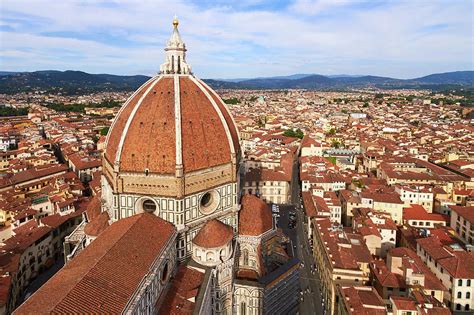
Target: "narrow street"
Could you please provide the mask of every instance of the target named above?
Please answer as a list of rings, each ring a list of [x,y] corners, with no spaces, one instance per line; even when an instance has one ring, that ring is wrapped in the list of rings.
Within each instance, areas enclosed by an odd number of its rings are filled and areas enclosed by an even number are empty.
[[[324,314],[320,291],[320,282],[316,271],[312,274],[312,266],[315,264],[304,226],[305,217],[300,198],[299,169],[298,161],[296,156],[293,166],[293,174],[291,190],[291,199],[292,205],[280,206],[280,212],[279,225],[290,238],[293,244],[293,249],[296,250],[296,254],[302,263],[302,267],[300,271],[300,281],[301,289],[303,293],[301,297],[303,299],[300,303],[300,314]],[[290,212],[296,212],[297,224],[292,230],[288,226]]]

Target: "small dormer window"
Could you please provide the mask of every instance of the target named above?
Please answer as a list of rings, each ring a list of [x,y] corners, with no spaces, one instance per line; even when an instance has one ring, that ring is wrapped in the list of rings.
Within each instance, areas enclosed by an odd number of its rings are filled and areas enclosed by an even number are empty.
[[[145,175],[148,176],[149,174],[149,169],[147,169],[149,168],[145,169]]]

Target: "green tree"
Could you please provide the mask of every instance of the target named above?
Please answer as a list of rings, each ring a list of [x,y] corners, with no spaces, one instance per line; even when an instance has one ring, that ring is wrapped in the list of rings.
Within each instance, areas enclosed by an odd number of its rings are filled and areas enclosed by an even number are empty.
[[[292,129],[289,129],[285,131],[283,135],[289,137],[297,138],[302,139],[304,136],[304,134],[302,130],[301,129],[297,129],[296,131]]]
[[[233,104],[231,105],[239,104],[240,102],[240,100],[235,97],[228,99],[223,99],[223,101],[227,104]]]
[[[28,114],[28,109],[26,108],[20,108],[4,107],[0,107],[0,117],[17,116],[24,116]]]
[[[249,101],[252,102],[256,101],[258,98],[257,96],[253,96],[249,98]]]
[[[105,127],[100,130],[100,135],[105,136],[108,134],[110,127]]]
[[[333,139],[332,142],[331,146],[334,148],[338,149],[341,145],[342,144],[338,141]]]

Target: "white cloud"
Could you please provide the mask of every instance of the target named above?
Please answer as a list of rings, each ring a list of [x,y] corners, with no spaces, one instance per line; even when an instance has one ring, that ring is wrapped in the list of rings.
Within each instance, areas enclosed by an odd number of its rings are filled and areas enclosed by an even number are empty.
[[[59,69],[78,69],[92,72],[135,73],[146,70],[147,74],[155,72],[162,60],[162,48],[171,31],[171,18],[176,12],[181,20],[180,31],[189,49],[188,58],[197,74],[203,77],[243,77],[310,72],[327,74],[346,73],[386,75],[402,77],[411,77],[434,72],[472,68],[472,2],[461,0],[454,2],[430,1],[401,1],[365,8],[368,2],[317,0],[319,1],[298,0],[288,7],[280,10],[239,10],[221,4],[204,7],[184,1],[118,1],[114,3],[90,1],[61,1],[55,2],[35,0],[23,1],[3,0],[3,6],[8,14],[0,13],[0,20],[15,30],[0,33],[0,46],[8,55],[7,62],[1,61],[2,70],[33,70],[48,67]],[[263,5],[261,0],[251,0],[241,6]],[[35,27],[24,23],[25,16]]]
[[[351,3],[349,0],[296,0],[290,8],[293,12],[298,14],[305,15],[314,15],[326,11],[330,10],[332,8],[347,5]]]

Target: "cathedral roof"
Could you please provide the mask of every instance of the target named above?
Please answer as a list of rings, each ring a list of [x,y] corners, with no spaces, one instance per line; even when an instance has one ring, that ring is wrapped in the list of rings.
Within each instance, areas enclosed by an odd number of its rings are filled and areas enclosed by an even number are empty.
[[[198,233],[194,238],[192,242],[196,245],[205,248],[212,248],[221,247],[225,245],[232,240],[234,235],[233,228],[227,225],[216,219],[214,219],[209,221],[202,227]]]
[[[100,197],[97,195],[90,199],[90,201],[87,206],[86,211],[87,218],[89,222],[93,220],[96,217],[100,215],[101,211],[101,206]]]
[[[243,195],[241,203],[242,205],[239,214],[239,234],[242,235],[257,236],[262,234],[272,229],[273,227],[273,219],[271,211],[268,206],[264,201],[257,197],[253,195]]]
[[[91,221],[87,223],[84,229],[84,233],[89,236],[93,236],[95,237],[102,233],[109,225],[109,216],[108,212],[104,211],[97,216]]]
[[[108,228],[76,257],[68,263],[16,310],[17,314],[40,313],[117,314],[122,312],[143,278],[175,232],[174,226],[160,218],[148,213],[142,213],[116,222]],[[143,240],[147,240],[144,247]]]
[[[227,107],[216,93],[202,81],[190,74],[184,59],[184,51],[175,47],[178,42],[183,44],[178,32],[176,19],[174,23],[174,31],[166,50],[166,62],[162,66],[161,73],[143,84],[124,104],[111,126],[106,142],[105,160],[121,172],[167,174],[175,174],[178,169],[182,169],[184,173],[191,172],[233,162],[240,151],[238,132]]]

